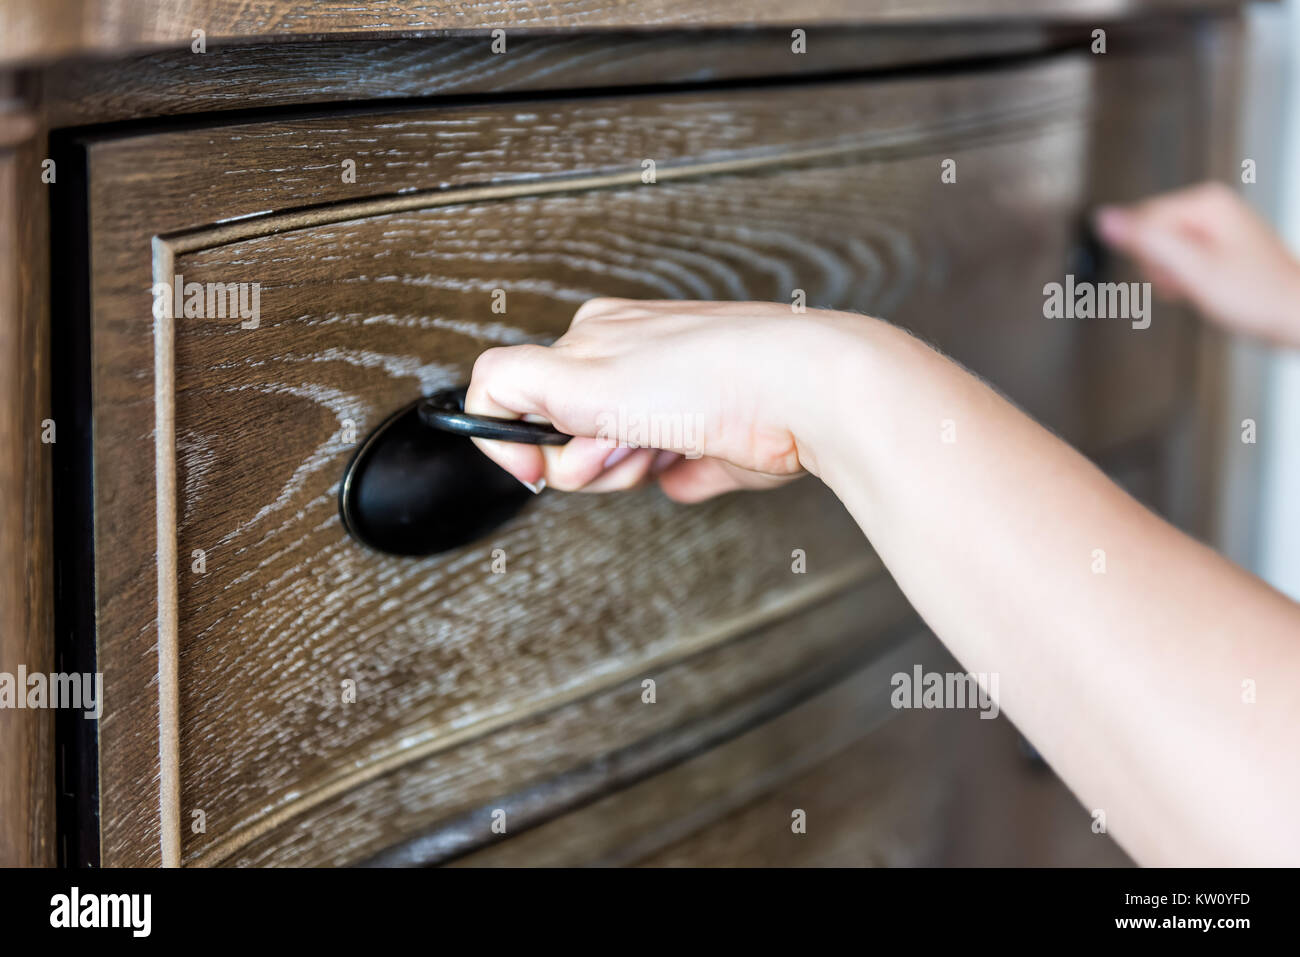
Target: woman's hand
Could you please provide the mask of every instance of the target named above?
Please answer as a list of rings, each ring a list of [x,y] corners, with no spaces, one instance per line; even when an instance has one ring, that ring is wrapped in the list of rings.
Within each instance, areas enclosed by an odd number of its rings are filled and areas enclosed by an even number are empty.
[[[667,495],[691,503],[734,489],[773,487],[817,468],[815,447],[820,440],[818,424],[829,420],[835,407],[832,370],[842,364],[846,349],[875,319],[812,310],[797,315],[785,304],[744,302],[649,302],[596,298],[579,308],[568,331],[551,346],[519,346],[489,349],[476,362],[466,400],[467,412],[509,417],[540,416],[576,438],[560,448],[475,440],[484,452],[526,484],[568,490],[613,491],[656,477]]]
[[[1095,221],[1100,235],[1112,246],[1135,259],[1158,293],[1169,300],[1189,302],[1211,320],[1229,330],[1287,345],[1300,345],[1300,265],[1269,226],[1235,193],[1223,184],[1210,182],[1149,199],[1129,207],[1109,207],[1099,210]]]

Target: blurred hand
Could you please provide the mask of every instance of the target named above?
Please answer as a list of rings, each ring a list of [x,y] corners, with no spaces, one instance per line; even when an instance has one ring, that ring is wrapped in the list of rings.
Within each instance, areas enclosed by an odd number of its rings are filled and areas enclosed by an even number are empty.
[[[1167,299],[1189,303],[1214,322],[1228,330],[1291,345],[1300,345],[1300,265],[1288,252],[1278,236],[1236,193],[1223,184],[1211,182],[1158,196],[1128,207],[1104,207],[1096,213],[1096,226],[1101,237],[1111,246],[1135,259],[1158,295]]]
[[[595,298],[579,308],[568,331],[550,347],[528,345],[489,349],[475,363],[465,405],[468,412],[506,417],[540,416],[576,438],[558,448],[475,439],[480,449],[526,484],[544,483],[560,490],[614,491],[655,478],[672,499],[692,503],[734,489],[773,487],[816,467],[808,438],[815,422],[826,420],[834,400],[827,373],[843,353],[844,328],[873,322],[862,317],[812,310],[795,316],[788,304],[743,302],[665,302]]]

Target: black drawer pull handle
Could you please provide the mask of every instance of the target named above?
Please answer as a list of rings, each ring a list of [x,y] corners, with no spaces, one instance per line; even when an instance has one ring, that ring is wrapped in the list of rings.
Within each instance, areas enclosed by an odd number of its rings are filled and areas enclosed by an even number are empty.
[[[465,413],[463,388],[442,391],[415,401],[394,412],[365,438],[347,465],[339,487],[339,510],[342,524],[352,537],[375,550],[397,555],[424,556],[468,545],[490,533],[536,497],[521,483],[478,450],[469,437],[558,446],[572,438],[549,425]]]
[[[573,437],[557,430],[552,425],[468,413],[464,412],[465,388],[439,391],[421,401],[418,407],[421,421],[428,426],[464,436],[540,445],[564,445]]]

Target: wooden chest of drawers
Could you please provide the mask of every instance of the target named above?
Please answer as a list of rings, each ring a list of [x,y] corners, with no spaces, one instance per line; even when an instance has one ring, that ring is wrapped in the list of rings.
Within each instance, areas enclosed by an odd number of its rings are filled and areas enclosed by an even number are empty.
[[[819,14],[859,26],[817,33],[808,56],[792,49],[789,29],[690,33],[521,35],[505,55],[492,52],[490,34],[460,39],[324,39],[29,67],[31,131],[0,166],[19,212],[33,208],[24,179],[47,147],[59,170],[49,198],[52,255],[17,297],[4,334],[30,336],[36,368],[11,371],[12,422],[46,408],[60,431],[52,448],[22,447],[3,537],[12,605],[5,655],[104,675],[105,712],[96,724],[39,715],[4,726],[26,770],[4,853],[12,859],[130,865],[421,863],[892,863],[1122,860],[1062,789],[1016,751],[1011,729],[979,734],[965,716],[895,714],[887,704],[890,673],[943,659],[841,506],[815,482],[684,508],[649,490],[598,499],[549,492],[486,539],[425,560],[378,554],[347,537],[335,505],[342,469],[365,432],[411,399],[466,380],[475,356],[494,344],[550,341],[589,296],[793,300],[885,316],[936,342],[1186,524],[1205,509],[1193,449],[1206,371],[1195,328],[1170,315],[1144,332],[1043,319],[1042,287],[1072,271],[1109,271],[1082,227],[1089,209],[1206,175],[1231,63],[1232,19],[1171,9],[1150,21],[1109,23],[1109,52],[1092,53],[1090,24],[1010,2],[985,6],[1008,21],[951,27],[939,8],[913,11],[930,26],[870,27],[892,4]],[[1026,807],[1036,824],[1011,843],[994,841]],[[807,836],[791,833],[791,809],[816,808]],[[40,228],[12,243],[27,256],[40,249]]]

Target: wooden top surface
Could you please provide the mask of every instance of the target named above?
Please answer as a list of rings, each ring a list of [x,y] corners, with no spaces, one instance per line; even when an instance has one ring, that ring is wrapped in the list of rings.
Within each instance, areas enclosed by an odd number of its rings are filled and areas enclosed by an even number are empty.
[[[205,43],[333,36],[400,36],[500,29],[526,31],[586,31],[661,28],[731,28],[746,25],[814,29],[819,26],[988,21],[992,20],[1095,21],[1101,24],[1122,18],[1154,13],[1186,13],[1235,7],[1240,0],[799,0],[647,0],[508,0],[367,0],[187,0],[5,0],[0,6],[0,64],[18,65],[88,54],[99,55],[190,46],[196,30],[203,30]]]

